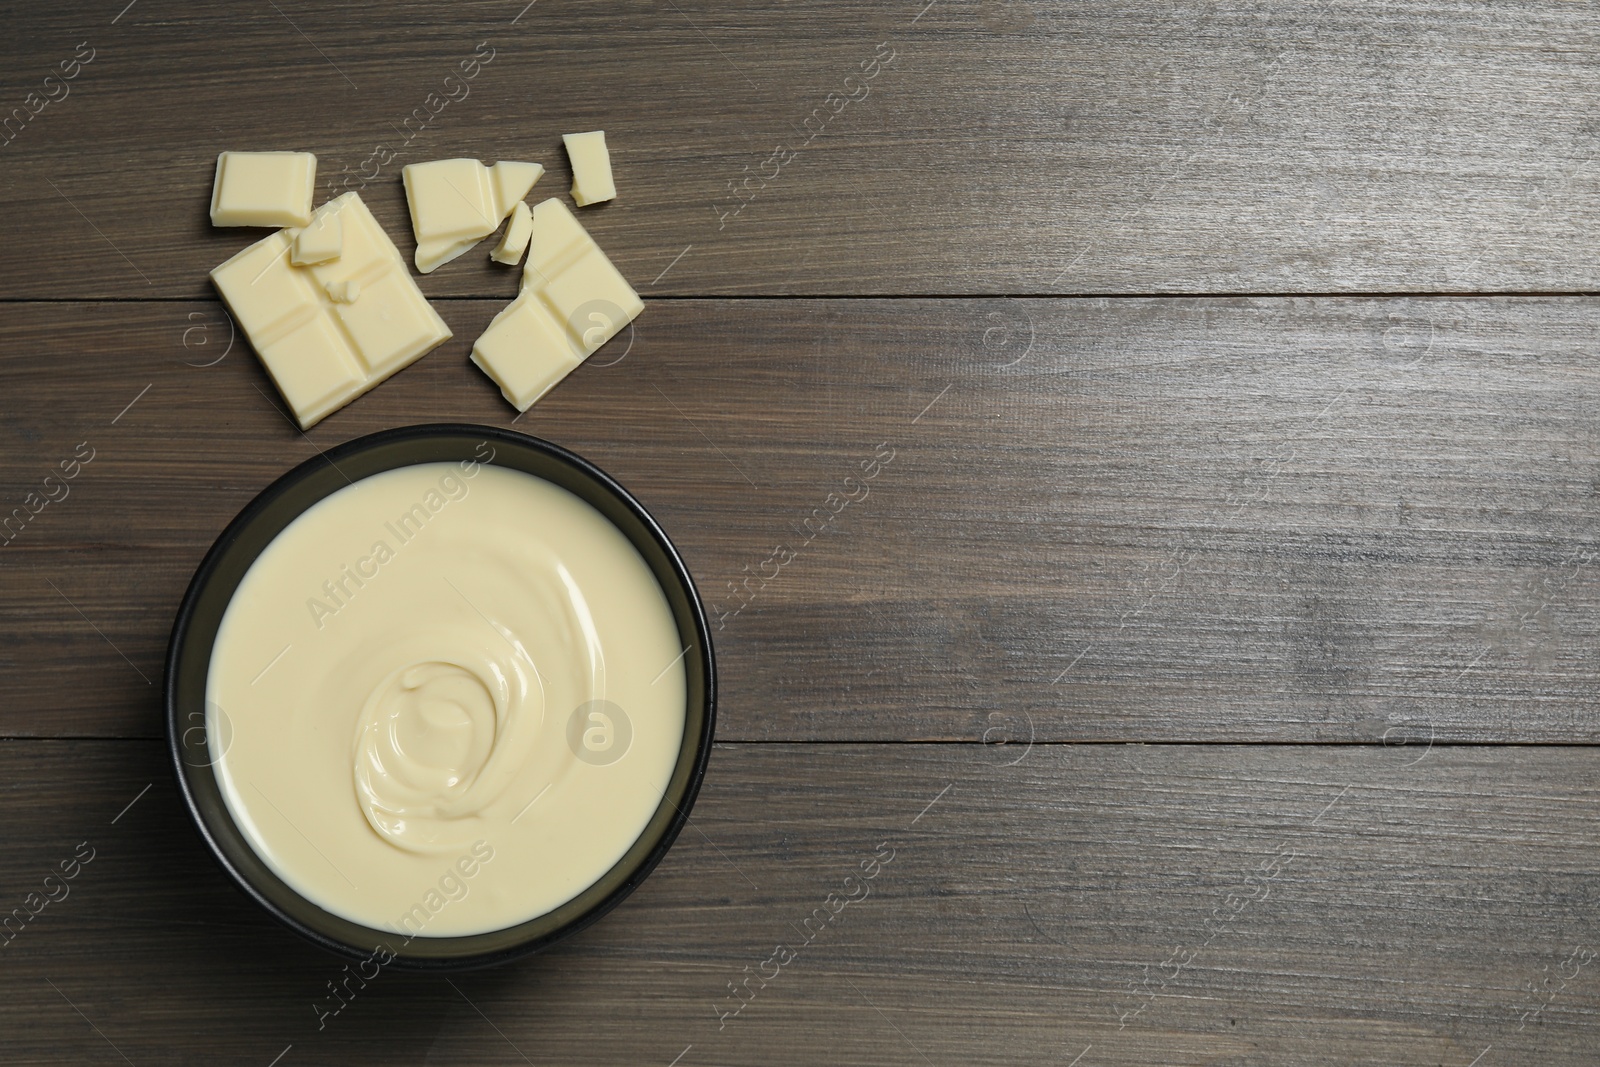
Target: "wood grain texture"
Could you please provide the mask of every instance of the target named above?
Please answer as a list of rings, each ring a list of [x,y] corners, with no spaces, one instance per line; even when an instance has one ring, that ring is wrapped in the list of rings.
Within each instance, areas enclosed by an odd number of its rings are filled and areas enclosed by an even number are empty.
[[[1600,1015],[1595,694],[1600,683],[1600,370],[1600,258],[1600,15],[1565,0],[1224,5],[1208,0],[732,4],[725,1],[228,6],[30,6],[0,34],[0,604],[0,1059],[9,1064],[886,1064],[1575,1066],[1593,1064]],[[159,736],[160,661],[177,601],[215,534],[270,480],[337,443],[386,427],[445,420],[515,426],[585,454],[637,494],[679,544],[714,616],[722,695],[717,747],[694,820],[646,886],[601,923],[535,960],[450,981],[384,972],[321,1025],[342,966],[276,927],[214,869],[179,806]],[[518,420],[465,354],[517,283],[479,249],[420,281],[456,339],[308,434],[298,433],[205,276],[258,232],[212,230],[205,214],[217,151],[304,148],[321,158],[318,200],[357,187],[407,256],[413,251],[399,168],[456,154],[544,162],[538,196],[564,195],[570,179],[560,133],[606,128],[621,196],[582,219],[649,304],[636,326]],[[45,875],[92,848],[65,898],[40,907]],[[870,883],[846,883],[878,849],[893,850]]]
[[[978,746],[720,745],[690,828],[644,887],[598,925],[533,961],[446,981],[383,971],[317,1029],[342,965],[276,927],[222,880],[184,819],[157,742],[15,741],[0,746],[7,851],[0,901],[11,909],[84,842],[95,851],[62,900],[49,904],[0,949],[6,975],[0,1018],[8,1064],[105,1063],[164,1064],[256,1063],[309,1064],[555,1063],[804,1064],[847,1062],[1095,1065],[1466,1064],[1492,1046],[1482,1063],[1590,1064],[1600,1003],[1600,936],[1591,857],[1600,809],[1587,750],[1216,746],[1036,746],[1000,761]],[[781,943],[796,957],[746,988],[738,1015],[727,985],[759,972]],[[862,860],[892,855],[863,883]]]
[[[230,148],[297,148],[318,152],[323,179],[357,182],[408,255],[411,247],[398,169],[407,163],[451,155],[536,159],[551,169],[536,193],[561,194],[569,179],[560,133],[608,127],[622,195],[584,218],[634,284],[668,295],[1600,290],[1600,266],[1592,252],[1600,211],[1596,153],[1600,25],[1587,5],[1566,2],[1250,5],[1164,0],[1061,6],[1023,0],[802,4],[426,3],[412,1],[376,9],[289,4],[242,11],[226,7],[34,8],[0,42],[7,108],[38,108],[45,79],[85,41],[94,59],[0,150],[0,205],[8,220],[0,287],[8,297],[205,297],[205,273],[253,236],[210,230],[205,215],[216,152]],[[425,280],[429,295],[499,296],[513,285],[477,251]],[[446,82],[482,45],[492,57],[468,82]],[[895,59],[871,68],[882,44]]]
[[[175,607],[205,548],[252,495],[285,470],[340,441],[389,426],[447,419],[513,425],[586,454],[636,492],[679,543],[718,624],[723,740],[1136,740],[1359,741],[1432,736],[1448,741],[1593,742],[1600,593],[1593,557],[1600,532],[1600,381],[1591,352],[1600,306],[1585,297],[1483,300],[1300,299],[653,301],[636,327],[519,420],[463,355],[497,302],[441,301],[457,339],[302,437],[242,340],[214,367],[195,367],[225,352],[227,326],[216,303],[10,305],[0,317],[0,389],[15,412],[2,429],[1,515],[9,516],[81,442],[96,451],[62,500],[47,505],[0,549],[0,587],[13,621],[0,660],[0,729],[11,735],[157,736],[160,660]]]

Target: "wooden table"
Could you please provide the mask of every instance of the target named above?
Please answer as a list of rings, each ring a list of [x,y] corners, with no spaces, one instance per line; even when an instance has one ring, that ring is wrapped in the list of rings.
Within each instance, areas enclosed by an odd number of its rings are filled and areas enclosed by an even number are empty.
[[[7,19],[0,259],[0,514],[27,513],[0,549],[0,911],[22,906],[61,862],[81,861],[69,888],[0,945],[0,1059],[9,1064],[1138,1064],[1592,1065],[1600,1039],[1600,792],[1593,771],[1600,732],[1600,303],[1600,15],[1575,2],[1234,5],[1173,0],[1051,7],[1031,0],[764,4],[469,3],[195,5],[30,5]],[[176,605],[204,549],[256,491],[320,449],[383,428],[442,419],[512,425],[585,454],[635,491],[679,543],[714,614],[725,697],[709,776],[688,830],[646,886],[598,925],[530,962],[447,980],[385,972],[319,1029],[316,1010],[342,966],[276,926],[223,880],[181,811],[161,741],[161,656]],[[409,254],[401,165],[453,155],[544,161],[543,195],[569,184],[561,132],[606,128],[621,195],[582,218],[647,300],[639,322],[519,420],[465,354],[517,283],[478,251],[420,281],[456,338],[303,436],[208,285],[207,271],[257,235],[208,227],[213,158],[220,149],[306,149],[320,156],[319,196],[356,187]],[[872,854],[892,854],[871,889],[807,943],[799,927]],[[745,983],[781,945],[801,947],[776,976]]]

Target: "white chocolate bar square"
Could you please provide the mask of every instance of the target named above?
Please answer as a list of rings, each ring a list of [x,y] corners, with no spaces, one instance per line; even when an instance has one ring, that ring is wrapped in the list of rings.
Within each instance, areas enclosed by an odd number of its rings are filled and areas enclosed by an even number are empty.
[[[326,315],[315,315],[279,338],[258,350],[258,354],[280,392],[300,418],[303,428],[345,403],[342,398],[360,388],[366,374],[352,356],[338,329]]]
[[[272,339],[307,318],[317,301],[316,291],[302,269],[295,268],[289,263],[290,231],[279,231],[248,247],[211,272],[213,281],[228,303],[236,321],[250,338]]]
[[[338,302],[333,310],[348,336],[355,353],[370,374],[385,376],[437,344],[435,329],[438,317],[418,292],[407,272],[402,269],[390,272],[360,287],[355,298],[348,302]]]
[[[280,227],[305,225],[310,221],[317,160],[313,154],[296,152],[224,152],[218,155],[210,213],[212,224],[219,227],[248,226]]]
[[[505,398],[520,411],[524,411],[582,362],[582,358],[575,350],[560,324],[533,293],[525,293],[501,311],[474,344],[471,360],[499,385]]]
[[[567,266],[552,275],[542,289],[535,290],[554,315],[564,323],[585,357],[600,347],[636,317],[643,307],[641,299],[601,250],[592,241]]]

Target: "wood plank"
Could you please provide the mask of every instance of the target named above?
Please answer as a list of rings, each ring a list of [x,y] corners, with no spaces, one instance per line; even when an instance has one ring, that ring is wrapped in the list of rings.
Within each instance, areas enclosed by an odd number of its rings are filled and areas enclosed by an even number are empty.
[[[458,339],[303,437],[276,408],[272,387],[242,341],[212,368],[228,336],[216,303],[10,305],[0,328],[0,390],[15,413],[0,431],[0,515],[10,516],[81,443],[96,451],[61,501],[49,504],[0,550],[7,639],[0,647],[0,730],[12,735],[158,736],[159,663],[176,603],[205,548],[257,489],[322,448],[385,427],[446,419],[515,426],[584,453],[635,491],[677,540],[717,618],[725,740],[961,739],[1346,741],[1436,735],[1440,740],[1594,742],[1600,588],[1593,563],[1600,530],[1600,380],[1591,355],[1600,306],[1588,299],[1314,300],[652,301],[633,338],[605,351],[519,420],[463,355],[496,302],[441,301]]]
[[[255,11],[33,8],[0,41],[9,87],[2,108],[39,108],[46,77],[86,43],[94,58],[0,150],[0,200],[9,235],[0,252],[0,290],[12,297],[208,297],[205,273],[253,236],[210,229],[204,214],[218,150],[293,147],[318,152],[324,179],[364,184],[379,217],[409,253],[399,167],[438,156],[533,157],[551,169],[536,193],[559,195],[569,182],[560,133],[607,127],[619,176],[620,199],[583,217],[639,287],[661,294],[932,294],[1598,290],[1592,238],[1600,212],[1594,124],[1600,27],[1587,7],[1557,0],[1373,5],[1352,0],[1297,7],[1141,0],[1059,7],[1022,0],[876,6],[818,0],[778,7],[708,0],[672,5],[474,3],[443,6],[411,0],[381,10],[270,4]],[[515,282],[477,251],[425,280],[429,295],[509,295]],[[446,83],[465,61],[474,78]]]
[[[362,1064],[608,1062],[703,1064],[857,1062],[1012,1064],[1395,1064],[1590,1064],[1600,1019],[1600,924],[1590,871],[1600,805],[1588,751],[1572,749],[1036,745],[1008,768],[986,746],[719,745],[690,828],[644,887],[598,925],[533,961],[451,980],[383,972],[319,1030],[317,1009],[341,965],[276,927],[222,880],[184,820],[157,742],[25,741],[0,744],[1,902],[15,907],[85,841],[95,856],[69,887],[7,943],[0,1020],[9,1064],[110,1063],[163,1063],[269,1062]],[[748,986],[738,1015],[728,985],[758,972],[780,944],[796,957]],[[832,921],[801,927],[832,893],[858,897]],[[868,882],[844,884],[879,847],[893,858]]]

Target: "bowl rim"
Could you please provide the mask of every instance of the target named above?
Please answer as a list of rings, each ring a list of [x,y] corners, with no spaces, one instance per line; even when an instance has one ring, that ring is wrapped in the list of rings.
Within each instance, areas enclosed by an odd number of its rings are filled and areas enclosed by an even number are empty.
[[[590,926],[623,901],[658,865],[685,826],[704,779],[713,742],[717,703],[715,659],[703,604],[686,565],[666,532],[637,499],[602,469],[582,457],[549,441],[505,428],[458,422],[417,424],[374,432],[326,449],[296,465],[257,493],[215,539],[196,569],[176,613],[164,663],[162,699],[168,751],[183,803],[208,852],[234,885],[280,923],[320,947],[346,958],[369,959],[387,946],[392,956],[382,964],[412,971],[458,971],[493,966],[530,955]],[[427,440],[501,444],[567,468],[575,479],[624,510],[656,551],[684,600],[680,603],[636,535],[608,516],[649,565],[671,606],[682,639],[690,646],[683,659],[690,671],[684,740],[661,799],[642,833],[614,866],[571,900],[524,922],[482,933],[449,937],[410,938],[396,951],[397,932],[354,922],[320,908],[268,868],[222,804],[222,827],[214,826],[197,794],[196,776],[208,775],[218,796],[222,794],[211,763],[197,764],[185,758],[186,745],[207,744],[185,740],[195,727],[184,728],[179,673],[192,649],[200,604],[233,551],[248,552],[241,572],[227,592],[224,613],[244,575],[268,545],[306,510],[345,487],[339,483],[298,508],[254,551],[234,549],[241,536],[272,520],[277,502],[331,468],[351,484],[339,462]],[[269,879],[313,911],[373,936],[366,944],[343,939],[287,911],[229,857],[220,837],[231,836],[244,844]],[[362,473],[361,477],[428,462],[452,462],[451,458],[400,461]],[[217,631],[216,624],[202,636],[207,670]],[[581,902],[570,917],[543,931],[550,917]],[[434,949],[423,956],[401,951],[417,939]],[[506,943],[509,932],[532,926],[526,938]],[[633,854],[653,832],[656,840],[642,856]],[[499,451],[482,463],[522,471],[522,467],[495,463]],[[583,899],[609,880],[612,887],[590,900]],[[596,502],[568,486],[562,486],[594,507]],[[704,697],[694,700],[697,671]],[[674,784],[682,780],[681,797],[673,800]],[[667,805],[675,810],[660,823]],[[685,614],[693,632],[684,634]],[[691,721],[701,720],[691,736]]]

